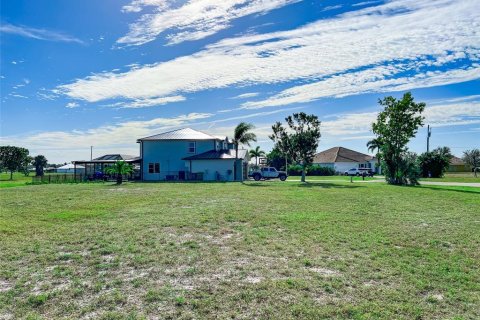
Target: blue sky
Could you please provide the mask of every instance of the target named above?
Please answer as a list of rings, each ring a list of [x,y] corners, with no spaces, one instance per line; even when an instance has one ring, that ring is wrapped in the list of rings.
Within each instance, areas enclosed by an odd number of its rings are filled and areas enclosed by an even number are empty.
[[[25,1],[1,1],[1,120],[1,143],[28,147],[32,154],[44,154],[52,163],[90,158],[90,145],[94,145],[94,157],[109,153],[138,154],[137,138],[181,127],[190,127],[217,135],[231,135],[235,125],[242,121],[254,122],[261,147],[268,151],[273,145],[268,139],[271,125],[291,113],[301,111],[317,114],[322,122],[322,137],[319,150],[340,145],[367,153],[365,144],[372,137],[371,124],[380,108],[377,101],[388,94],[400,97],[405,91],[412,91],[416,100],[427,102],[426,123],[433,127],[432,147],[448,145],[456,155],[480,145],[480,19],[477,0],[320,1],[282,0],[231,0]],[[411,150],[422,153],[426,147],[426,128],[422,128],[410,145]]]

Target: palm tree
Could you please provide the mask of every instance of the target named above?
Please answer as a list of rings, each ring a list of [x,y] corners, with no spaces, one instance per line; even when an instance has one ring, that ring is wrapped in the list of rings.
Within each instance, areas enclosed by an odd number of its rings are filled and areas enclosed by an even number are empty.
[[[377,159],[377,165],[380,166],[380,159],[379,155],[380,149],[383,143],[382,142],[380,138],[375,138],[367,142],[367,146],[368,150],[373,152],[373,151],[377,150],[375,158],[376,157]]]
[[[47,164],[48,161],[47,160],[45,156],[41,155],[38,155],[33,158],[33,164],[35,167],[37,177],[38,176],[43,176],[44,174],[44,168]]]
[[[249,123],[244,122],[240,122],[236,127],[234,131],[233,144],[234,142],[235,148],[235,156],[234,175],[234,179],[236,179],[236,171],[238,155],[238,149],[240,144],[245,144],[249,146],[250,146],[250,142],[255,141],[256,141],[256,136],[254,133],[250,132],[254,127],[254,125]]]
[[[105,171],[106,171],[107,174],[116,174],[116,178],[117,184],[118,185],[122,184],[123,180],[123,175],[125,174],[129,174],[133,172],[133,167],[132,165],[125,162],[125,161],[120,160],[115,162],[112,166],[107,167]]]
[[[258,158],[262,156],[265,156],[265,152],[262,150],[260,150],[260,146],[258,146],[254,149],[251,149],[249,152],[250,157],[255,158],[256,160],[256,166],[258,166]]]

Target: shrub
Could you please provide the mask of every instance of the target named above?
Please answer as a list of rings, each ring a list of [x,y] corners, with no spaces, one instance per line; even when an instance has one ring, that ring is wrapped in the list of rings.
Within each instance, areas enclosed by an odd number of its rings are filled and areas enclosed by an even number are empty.
[[[452,156],[448,147],[438,148],[432,151],[421,154],[418,158],[421,171],[423,177],[429,177],[438,178],[442,177],[449,166],[450,160]]]
[[[309,176],[331,176],[335,175],[335,171],[334,169],[329,167],[325,167],[318,165],[313,164],[306,167],[306,175]],[[300,176],[302,172],[302,166],[300,165],[289,165],[288,168],[288,175],[295,176]]]

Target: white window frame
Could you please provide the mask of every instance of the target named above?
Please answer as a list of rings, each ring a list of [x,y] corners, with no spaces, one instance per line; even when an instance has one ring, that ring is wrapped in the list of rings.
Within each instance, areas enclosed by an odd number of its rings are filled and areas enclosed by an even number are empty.
[[[188,153],[191,153],[195,154],[196,152],[196,141],[192,141],[188,142],[188,147],[187,145],[188,151],[187,149]],[[190,150],[192,150],[191,145],[192,143],[193,145],[193,151]]]

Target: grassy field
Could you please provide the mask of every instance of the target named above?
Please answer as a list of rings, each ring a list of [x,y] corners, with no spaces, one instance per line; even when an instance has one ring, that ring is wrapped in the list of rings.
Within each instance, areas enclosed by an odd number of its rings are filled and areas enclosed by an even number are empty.
[[[478,173],[477,176],[479,177],[475,177],[473,173],[446,173],[444,177],[440,178],[426,178],[420,179],[426,181],[448,182],[453,182],[480,183],[480,176]]]
[[[0,190],[0,319],[140,319],[144,318],[181,319],[480,319],[480,188],[458,187],[394,187],[381,183],[367,184],[318,181],[307,184],[272,182],[167,184],[130,183],[122,186],[108,184],[34,185]]]
[[[0,174],[0,188],[7,188],[11,187],[24,186],[32,181],[32,177],[30,176],[26,176],[22,173],[17,172],[13,174],[13,180],[10,180],[10,173],[7,173],[3,172],[1,173]]]

